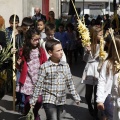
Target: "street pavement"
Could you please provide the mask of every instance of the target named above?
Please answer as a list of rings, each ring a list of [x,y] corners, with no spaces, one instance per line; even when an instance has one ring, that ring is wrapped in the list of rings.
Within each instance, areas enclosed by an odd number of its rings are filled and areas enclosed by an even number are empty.
[[[68,91],[69,90],[66,90],[67,94],[67,101],[65,106],[64,109],[62,116],[63,116],[63,120],[92,120],[92,118],[89,114],[86,102],[84,97],[85,95],[85,87],[82,83],[81,85],[81,78],[83,71],[83,70],[85,66],[85,62],[81,61],[80,57],[77,63],[73,63],[73,66],[71,68],[71,72],[72,72],[75,85],[77,91],[81,97],[82,100],[79,106],[76,105],[71,95]],[[0,99],[0,120],[25,120],[25,117],[23,116],[19,113],[13,111],[12,108],[12,95],[10,94],[5,95],[2,99],[1,101]],[[43,108],[41,108],[39,112],[41,120],[46,120],[46,116]]]

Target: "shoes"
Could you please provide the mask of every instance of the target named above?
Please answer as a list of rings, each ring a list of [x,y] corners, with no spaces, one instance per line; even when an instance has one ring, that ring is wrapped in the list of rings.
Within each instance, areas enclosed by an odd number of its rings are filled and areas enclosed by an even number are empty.
[[[25,113],[24,107],[21,107],[20,105],[20,110],[19,108],[20,113],[24,115]]]
[[[24,114],[25,113],[24,108],[25,107],[21,107],[20,104],[16,104],[15,109],[16,111],[22,114]]]
[[[94,112],[93,108],[89,108],[89,112],[91,116],[94,116]]]
[[[16,104],[15,108],[15,112],[16,110],[18,113],[19,109],[19,106],[20,108],[19,104]]]

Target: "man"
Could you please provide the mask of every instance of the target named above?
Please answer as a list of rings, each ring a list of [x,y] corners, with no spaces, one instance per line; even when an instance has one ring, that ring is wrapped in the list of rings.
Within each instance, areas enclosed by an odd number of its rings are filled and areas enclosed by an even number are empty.
[[[40,19],[44,20],[46,23],[46,16],[44,16],[44,15],[39,12],[41,12],[40,8],[36,7],[34,10],[35,14],[32,18],[32,19],[34,23],[35,27],[37,27],[37,21]]]

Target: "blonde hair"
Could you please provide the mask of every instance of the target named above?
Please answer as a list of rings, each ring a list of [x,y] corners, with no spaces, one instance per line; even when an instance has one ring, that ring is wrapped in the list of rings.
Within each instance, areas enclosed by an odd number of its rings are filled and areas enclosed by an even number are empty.
[[[109,74],[109,70],[112,69],[113,73],[117,72],[115,70],[115,68],[114,64],[115,66],[115,61],[118,61],[119,62],[115,48],[113,41],[111,41],[109,48],[107,60],[108,60],[107,69],[107,74]],[[120,56],[120,35],[117,35],[113,38],[115,38],[116,45],[119,56]]]
[[[93,57],[95,55],[96,51],[96,46],[98,43],[97,37],[99,32],[102,31],[102,27],[94,26],[90,28],[90,32],[91,44],[91,50]]]

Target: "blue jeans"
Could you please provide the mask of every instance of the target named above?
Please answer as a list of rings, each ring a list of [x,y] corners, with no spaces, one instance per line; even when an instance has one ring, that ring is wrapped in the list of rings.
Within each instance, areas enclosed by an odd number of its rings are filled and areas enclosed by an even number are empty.
[[[24,93],[16,92],[16,97],[17,99],[16,104],[19,104],[21,106],[19,107],[24,107],[25,97]]]
[[[47,120],[62,120],[61,113],[62,115],[63,109],[63,105],[56,105],[48,103],[44,103],[43,106],[46,114]]]
[[[24,108],[25,96],[24,94],[19,91],[20,92],[16,92],[16,96],[17,102],[16,100],[16,105],[19,105],[19,110],[22,112]],[[19,84],[20,72],[21,71],[17,70],[16,77],[16,84]]]
[[[109,120],[113,120],[113,103],[112,103],[110,94],[109,94],[106,99],[104,103],[105,109],[103,112],[103,116],[106,116]]]

